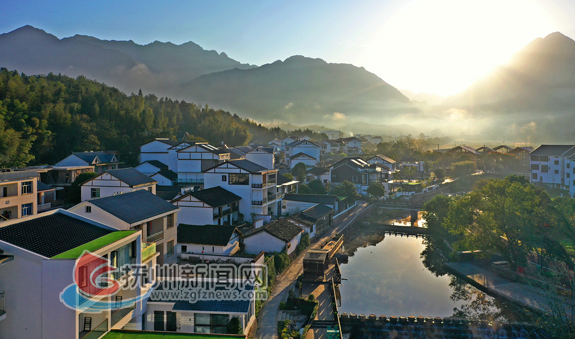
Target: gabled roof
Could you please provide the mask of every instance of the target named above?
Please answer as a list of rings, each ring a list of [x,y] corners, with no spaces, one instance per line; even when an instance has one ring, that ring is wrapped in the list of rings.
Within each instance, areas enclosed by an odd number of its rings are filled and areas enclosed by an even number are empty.
[[[289,159],[294,159],[300,157],[307,157],[307,158],[316,160],[318,160],[313,157],[309,155],[302,152],[300,152],[294,155],[289,157]]]
[[[113,231],[87,222],[79,218],[75,218],[60,211],[54,213],[35,217],[5,226],[0,228],[0,240],[4,241],[37,254],[50,258],[97,239],[113,232]]]
[[[359,168],[363,168],[365,166],[369,166],[369,164],[361,158],[359,157],[347,157],[331,165],[331,168],[335,168],[335,167],[343,164],[347,164],[353,167]]]
[[[188,196],[192,196],[197,199],[213,207],[218,207],[222,206],[241,200],[241,197],[219,186],[210,188],[196,191],[192,192],[188,192],[185,194],[172,201],[173,203],[182,199]]]
[[[278,173],[277,180],[277,186],[279,186],[290,183],[296,183],[300,181],[294,180],[290,180],[290,179],[285,177],[285,176]]]
[[[156,173],[151,176],[152,177],[156,175],[160,175],[169,180],[173,181],[177,180],[178,176],[177,173],[174,172],[170,170],[162,170]]]
[[[37,183],[37,190],[38,192],[45,191],[54,190],[54,188],[50,186],[39,181]]]
[[[285,242],[289,242],[293,239],[299,234],[303,232],[302,228],[290,222],[286,219],[279,219],[259,228],[258,228],[244,237],[246,238],[262,232],[265,232]]]
[[[171,146],[175,146],[175,145],[179,144],[179,142],[170,140],[167,138],[157,138],[153,141],[158,141]]]
[[[319,204],[335,205],[337,199],[337,195],[323,195],[303,194],[286,194],[282,200],[287,200],[304,202],[308,202],[312,203]]]
[[[93,199],[85,202],[94,205],[122,220],[129,224],[132,224],[162,214],[179,209],[179,208],[146,190],[138,190],[132,192],[101,198]]]
[[[217,246],[226,246],[234,234],[242,235],[237,229],[237,226],[219,225],[199,225],[179,224],[177,231],[177,242],[179,243],[212,245]]]
[[[310,140],[300,139],[301,140],[297,140],[287,145],[287,146],[291,147],[295,147],[301,144],[306,143],[306,142],[311,144],[317,147],[321,148],[321,145],[318,144]]]
[[[499,151],[501,149],[506,149],[508,151],[512,150],[512,148],[506,145],[500,145],[498,146],[493,148],[494,151]]]
[[[308,168],[307,173],[308,173],[312,174],[316,176],[318,176],[326,173],[329,172],[329,168],[317,167],[313,167],[309,169]]]
[[[169,168],[169,166],[157,160],[149,160],[144,162],[141,164],[148,163],[153,166],[156,167],[161,170],[168,170]]]
[[[274,148],[272,147],[257,147],[247,152],[250,153],[256,151],[263,151],[267,153],[273,154],[274,152]]]
[[[527,147],[516,147],[516,148],[509,151],[508,153],[512,154],[519,153],[529,153],[533,151],[533,148],[529,146],[525,146]],[[568,152],[572,154],[575,153],[575,148],[574,148]],[[568,156],[570,155],[565,155]]]
[[[270,170],[260,165],[245,159],[240,159],[236,160],[231,160],[217,165],[208,169],[204,170],[204,172],[214,169],[226,164],[230,164],[246,171],[250,173],[261,173],[270,171]]]
[[[142,185],[157,183],[157,181],[153,179],[133,168],[125,168],[121,169],[111,170],[105,172],[118,179],[130,186],[130,187],[134,187]],[[92,181],[98,177],[91,179]]]
[[[172,201],[181,191],[180,187],[176,186],[169,186],[157,185],[156,188],[156,195],[161,198],[167,201]]]
[[[561,156],[575,146],[573,145],[542,145],[530,153],[530,155],[547,156]]]
[[[357,137],[347,137],[345,138],[341,138],[337,139],[345,142],[346,142],[346,143],[351,141],[355,139],[355,140],[360,141]]]
[[[323,204],[317,204],[317,205],[295,214],[287,218],[294,220],[294,221],[303,223],[309,226],[313,226],[319,219],[333,212],[333,209]]]
[[[385,161],[389,163],[396,163],[396,161],[386,156],[382,155],[376,155],[372,157],[373,158],[368,159],[368,161],[374,158],[380,158],[380,159]]]
[[[114,154],[111,154],[112,152],[107,153],[102,151],[96,151],[94,152],[74,152],[73,155],[74,155],[85,161],[89,164],[92,164],[96,158],[99,160],[98,164],[114,163],[118,162]]]

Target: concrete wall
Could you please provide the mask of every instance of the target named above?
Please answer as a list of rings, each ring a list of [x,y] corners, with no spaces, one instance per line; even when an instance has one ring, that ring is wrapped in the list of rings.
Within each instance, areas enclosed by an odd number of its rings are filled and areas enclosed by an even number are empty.
[[[270,153],[268,153],[264,151],[253,151],[246,154],[246,159],[255,163],[268,169],[274,169],[274,155]]]
[[[91,200],[91,188],[100,188],[100,197],[106,197],[114,195],[120,193],[126,193],[142,189],[149,190],[151,189],[151,193],[156,194],[156,183],[152,183],[148,185],[132,188],[125,183],[115,178],[107,173],[105,173],[100,176],[92,180],[85,183],[81,188],[81,201]]]
[[[8,187],[8,196],[4,197],[0,197],[0,215],[4,209],[12,211],[10,219],[22,218],[22,205],[27,204],[32,204],[32,215],[37,214],[38,201],[37,196],[37,185],[38,179],[34,178],[26,179],[17,181],[7,182],[0,184],[0,194],[2,194],[2,187]],[[22,183],[32,181],[32,193],[22,194]]]

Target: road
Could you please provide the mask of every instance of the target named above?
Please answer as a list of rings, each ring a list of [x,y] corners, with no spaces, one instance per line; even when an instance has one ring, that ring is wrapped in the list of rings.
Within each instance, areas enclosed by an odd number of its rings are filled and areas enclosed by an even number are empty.
[[[277,283],[267,303],[260,311],[260,315],[258,321],[258,326],[256,334],[256,338],[270,339],[274,338],[278,338],[277,331],[277,316],[280,302],[287,298],[288,291],[293,288],[294,284],[297,279],[303,272],[303,259],[307,251],[311,249],[318,249],[336,234],[342,231],[346,228],[354,221],[356,217],[369,208],[365,202],[358,202],[358,204],[349,212],[334,219],[335,226],[332,230],[327,232],[319,239],[312,244],[293,261],[290,265],[277,279]]]

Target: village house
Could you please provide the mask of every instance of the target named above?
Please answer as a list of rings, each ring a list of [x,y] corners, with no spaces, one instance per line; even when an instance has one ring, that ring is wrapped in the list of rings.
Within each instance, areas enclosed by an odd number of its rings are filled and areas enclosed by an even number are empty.
[[[281,205],[281,198],[277,194],[277,175],[278,170],[265,168],[248,160],[243,159],[225,162],[207,170],[204,173],[205,182],[204,189],[220,186],[230,192],[231,192],[242,198],[239,204],[239,211],[245,221],[252,221],[252,216],[256,216],[263,219],[267,222],[271,221],[271,216],[279,214]]]
[[[293,165],[288,164],[292,169],[295,164],[293,157],[303,153],[316,160],[314,166],[319,162],[320,158],[321,149],[321,145],[309,140],[301,139],[291,143],[286,146],[286,155],[289,155],[290,161]]]
[[[292,169],[299,163],[303,163],[307,167],[312,167],[317,165],[319,161],[315,158],[307,154],[301,152],[299,153],[294,155],[287,158],[287,164],[291,170]]]
[[[0,173],[0,225],[9,220],[37,214],[38,212],[38,174],[34,171],[15,171],[13,172],[6,172]]]
[[[102,173],[109,170],[113,170],[117,169],[119,164],[121,164],[118,159],[118,152],[114,151],[99,151],[95,152],[74,152],[69,156],[54,165],[54,167],[86,166],[93,166],[96,173]]]
[[[169,166],[166,164],[157,160],[148,160],[135,167],[135,169],[144,174],[148,176],[152,176],[152,175],[161,171],[168,170],[169,170]]]
[[[97,198],[107,197],[112,195],[130,192],[140,190],[146,190],[154,194],[156,193],[156,187],[157,181],[149,177],[133,168],[125,168],[123,169],[111,170],[101,174],[83,183],[81,187],[81,201]]]
[[[569,190],[572,179],[572,174],[575,174],[572,169],[573,165],[569,158],[575,154],[575,145],[542,145],[530,153],[531,179],[531,183],[543,184],[551,187]]]
[[[145,248],[155,242],[155,247],[159,255],[156,261],[161,264],[174,261],[176,256],[174,255],[177,233],[176,228],[178,217],[179,208],[145,190],[136,191],[82,202],[70,208],[69,211],[80,216],[102,223],[119,230],[134,230],[141,231],[143,240],[145,240]]]
[[[335,195],[326,195],[304,194],[286,194],[282,201],[282,213],[285,214],[291,215],[307,209],[313,207],[318,204],[322,204],[327,206],[332,209],[338,213],[345,209],[343,205],[340,205],[339,198]]]
[[[274,153],[274,149],[272,148],[256,147],[245,154],[245,158],[250,161],[255,163],[268,169],[275,169],[274,163],[275,159]]]
[[[157,181],[157,185],[168,186],[174,186],[174,185],[178,180],[178,175],[174,172],[170,170],[163,170],[151,175],[150,178]]]
[[[367,163],[372,164],[381,164],[385,166],[391,170],[391,172],[394,172],[398,170],[397,166],[396,165],[396,161],[390,158],[383,155],[375,155],[367,160]]]
[[[288,220],[298,226],[302,227],[309,235],[311,239],[317,234],[328,228],[332,227],[333,223],[333,217],[334,209],[322,204],[318,204],[288,217],[287,218]]]
[[[179,256],[182,253],[218,255],[227,256],[232,256],[240,250],[240,239],[241,235],[236,226],[192,225],[179,223],[177,233],[177,252]]]
[[[219,186],[209,188],[195,191],[188,191],[172,200],[171,203],[180,209],[179,218],[180,223],[188,224],[207,225],[228,225],[237,224],[239,217],[239,205],[241,197]]]
[[[345,153],[350,154],[360,154],[362,150],[361,145],[361,141],[356,137],[350,137],[346,138],[343,138],[337,139],[344,142],[345,144]]]
[[[263,251],[267,253],[276,252],[280,252],[285,249],[288,255],[294,252],[299,243],[304,230],[300,227],[285,219],[278,219],[245,235],[242,240],[244,244],[246,253],[251,254],[257,254]]]
[[[386,180],[386,172],[382,171],[382,167],[376,164],[371,165],[358,157],[348,157],[337,162],[330,167],[331,180],[331,184],[336,185],[343,183],[345,181],[349,181],[353,183],[360,194],[366,194],[367,189],[371,183],[380,183]]]
[[[331,177],[330,174],[329,168],[317,167],[312,167],[307,170],[306,179],[306,183],[308,183],[315,180],[320,180],[324,186],[327,186],[330,182]]]
[[[179,144],[178,142],[170,140],[166,138],[156,138],[155,140],[140,146],[140,154],[139,159],[140,163],[145,163],[154,160],[166,165],[172,166],[168,168],[174,171],[177,170],[176,166],[175,161],[171,161],[169,149]]]

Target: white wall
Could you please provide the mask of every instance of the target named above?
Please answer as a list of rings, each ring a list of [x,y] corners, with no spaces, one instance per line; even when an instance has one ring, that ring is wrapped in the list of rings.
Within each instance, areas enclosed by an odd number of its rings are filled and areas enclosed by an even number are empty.
[[[129,224],[117,218],[111,214],[92,204],[88,202],[82,202],[68,209],[68,211],[73,213],[84,217],[104,224],[119,230],[128,230],[130,226]],[[86,212],[86,206],[91,206],[91,212],[89,213]]]
[[[187,247],[185,253],[211,254],[220,255],[227,255],[229,256],[235,254],[239,249],[239,236],[235,235],[226,246],[222,246],[202,244],[198,244],[178,243],[178,254],[182,253],[182,249],[181,246],[183,245]]]
[[[266,232],[262,231],[254,235],[243,239],[245,247],[245,252],[249,254],[258,254],[262,251],[267,252],[281,252],[287,244],[279,239],[274,237]]]
[[[125,193],[142,189],[148,190],[149,187],[151,187],[151,193],[156,194],[156,183],[152,183],[148,185],[132,188],[125,183],[115,178],[106,172],[100,176],[90,181],[85,183],[81,188],[81,201],[91,200],[91,188],[100,188],[100,197],[106,197],[114,195],[120,193]]]
[[[290,159],[290,169],[293,169],[297,164],[298,163],[304,163],[306,166],[311,167],[316,166],[318,162],[318,161],[314,159],[304,158],[298,159],[300,158],[295,158],[294,160]]]
[[[165,143],[156,140],[140,147],[140,162],[142,163],[146,161],[152,160],[156,160],[161,162],[169,166],[169,159],[168,150],[171,146]]]
[[[267,169],[274,169],[274,156],[273,154],[262,151],[256,152],[258,151],[253,151],[245,155],[246,159],[266,168]]]
[[[179,223],[185,224],[198,225],[214,225],[213,212],[213,207],[192,207],[183,205],[185,202],[180,201],[177,206],[181,209],[178,216]]]
[[[44,339],[75,338],[81,329],[78,318],[78,312],[67,307],[60,301],[59,296],[62,291],[73,282],[73,276],[75,260],[44,260],[42,266],[42,296],[41,300],[42,318],[42,331]],[[41,302],[38,299],[36,303]]]

